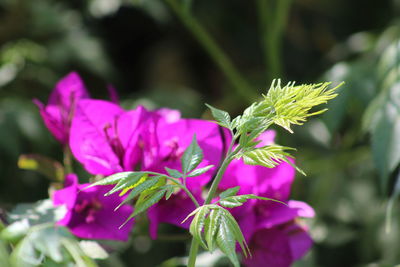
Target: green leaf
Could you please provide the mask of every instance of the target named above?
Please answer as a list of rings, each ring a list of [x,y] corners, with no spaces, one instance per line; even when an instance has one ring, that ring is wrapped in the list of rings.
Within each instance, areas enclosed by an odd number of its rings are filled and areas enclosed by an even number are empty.
[[[52,200],[46,199],[47,200],[42,200],[35,203],[25,204],[18,204],[8,215],[8,220],[11,224],[6,227],[1,233],[1,238],[13,243],[17,242],[21,238],[28,232],[30,228],[36,225],[47,223],[54,223],[58,221],[64,217],[66,212],[65,206],[54,207]]]
[[[251,254],[244,237],[238,224],[230,212],[226,210],[224,210],[224,219],[227,223],[229,227],[229,230],[232,231],[234,236],[236,240],[239,244],[243,252],[245,257],[247,257]]]
[[[164,188],[160,190],[152,190],[148,193],[144,195],[147,195],[140,200],[142,201],[137,201],[135,207],[134,211],[125,221],[119,228],[120,229],[134,217],[141,213],[145,211],[149,208],[156,203],[161,200],[161,199],[167,191],[168,190]]]
[[[79,245],[83,252],[91,258],[94,259],[105,259],[109,257],[109,255],[106,250],[102,247],[101,248],[100,244],[94,241],[88,240],[81,240],[79,243]]]
[[[226,254],[231,261],[236,266],[240,266],[237,258],[235,249],[236,241],[238,242],[243,251],[245,256],[250,254],[249,250],[239,226],[229,211],[215,204],[208,204],[200,207],[190,213],[182,223],[192,216],[194,216],[190,226],[190,232],[197,241],[207,250],[212,251],[216,243],[222,252]]]
[[[386,191],[388,184],[388,180],[391,172],[393,172],[400,162],[400,103],[396,103],[394,97],[388,99],[377,115],[379,116],[376,126],[372,131],[372,147],[373,157],[381,178],[381,187]]]
[[[163,185],[164,184],[157,185],[164,176],[151,176],[137,184],[132,189],[132,190],[126,198],[117,206],[115,210],[119,209],[120,207],[130,201],[137,196],[147,190],[152,190]]]
[[[138,205],[135,205],[135,210],[133,214],[133,216],[135,216],[146,210],[153,205],[159,201],[163,197],[167,190],[166,189],[162,189],[153,193],[146,197],[147,198]]]
[[[41,224],[31,228],[26,237],[20,242],[18,244],[12,253],[11,258],[13,265],[11,266],[46,266],[44,263],[53,262],[63,266],[67,262],[75,263],[75,266],[83,267],[96,266],[96,264],[81,250],[75,237],[64,227],[56,226],[53,224]]]
[[[176,178],[182,178],[183,176],[183,174],[179,172],[179,171],[175,169],[171,169],[167,167],[165,167],[165,169],[171,177]]]
[[[199,165],[203,158],[203,153],[197,142],[196,137],[195,135],[194,135],[191,143],[187,149],[185,151],[181,159],[183,173],[186,175],[186,174],[194,169]]]
[[[190,229],[189,230],[190,232],[197,241],[201,244],[204,249],[208,249],[206,244],[203,238],[202,233],[207,214],[209,213],[209,207],[206,205],[199,208],[190,225]]]
[[[247,194],[245,195],[229,196],[222,199],[218,201],[219,204],[224,207],[231,208],[237,207],[242,205],[249,199],[255,199],[272,201],[280,203],[286,205],[285,203],[280,201],[269,198],[261,197],[257,196],[253,194]]]
[[[147,174],[146,174],[142,172],[135,172],[130,174],[119,180],[115,186],[109,191],[104,196],[108,196],[118,191],[124,190],[122,191],[120,195],[124,195],[125,191],[135,187],[139,184],[146,179]]]
[[[220,221],[218,232],[216,236],[216,242],[221,251],[226,255],[235,267],[240,267],[240,264],[237,257],[235,248],[236,240],[234,234],[230,228],[230,225],[223,217]]]
[[[163,187],[166,189],[165,199],[168,200],[174,192],[177,187],[176,185],[167,185]]]
[[[323,113],[327,110],[325,109],[313,112],[309,111],[315,106],[326,103],[337,96],[336,91],[343,83],[340,84],[334,88],[328,89],[330,83],[310,84],[305,84],[297,86],[293,83],[289,83],[285,86],[282,87],[280,80],[274,80],[272,83],[270,88],[262,101],[255,106],[253,113],[256,117],[263,117],[271,120],[278,125],[293,133],[291,126],[292,124],[301,125],[306,121],[308,117]]]
[[[122,172],[111,175],[104,178],[96,182],[91,184],[82,190],[84,190],[91,187],[101,185],[105,185],[116,184],[122,179],[126,179],[131,176],[136,176],[138,172],[134,172],[128,171],[130,172]]]
[[[240,186],[235,186],[237,187],[230,188],[224,191],[219,195],[220,199],[224,199],[224,198],[236,195],[240,189]]]
[[[217,209],[212,209],[209,215],[206,219],[205,226],[204,235],[205,233],[205,239],[207,244],[208,250],[212,252],[215,248],[215,244],[216,234],[217,234],[222,216],[221,210]]]
[[[249,165],[260,165],[265,167],[272,168],[278,165],[283,162],[290,162],[287,157],[291,155],[285,151],[288,150],[294,150],[293,148],[276,145],[270,145],[263,147],[257,148],[246,151],[238,155],[238,157],[242,157],[245,163]]]
[[[59,162],[47,157],[41,155],[33,154],[27,155],[21,155],[18,160],[18,167],[22,169],[29,170],[33,170],[38,172],[42,174],[51,180],[60,182],[64,180],[65,173],[63,165]]]
[[[11,265],[9,259],[9,253],[7,248],[7,244],[4,241],[0,240],[0,262],[1,262],[3,267],[11,267]]]
[[[220,125],[223,127],[230,129],[231,127],[231,119],[229,113],[225,111],[215,108],[210,105],[206,104],[206,105],[211,111],[214,118],[215,118],[219,125]]]
[[[205,173],[209,170],[215,166],[213,165],[208,165],[208,166],[201,168],[196,169],[191,172],[186,176],[188,177],[193,177],[198,176]]]

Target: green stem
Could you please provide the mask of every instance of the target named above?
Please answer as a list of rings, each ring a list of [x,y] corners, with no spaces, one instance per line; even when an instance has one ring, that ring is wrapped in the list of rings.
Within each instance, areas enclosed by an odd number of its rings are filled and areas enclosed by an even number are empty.
[[[65,170],[65,174],[68,174],[73,173],[72,161],[72,157],[71,152],[68,146],[69,145],[66,145],[63,150],[63,161]]]
[[[199,247],[199,245],[198,241],[194,238],[192,237],[191,245],[189,254],[188,267],[195,267],[195,264],[198,251]]]
[[[210,204],[217,190],[219,184],[222,178],[225,171],[229,164],[233,159],[232,155],[235,153],[231,153],[233,154],[227,156],[223,162],[219,170],[218,171],[216,176],[214,180],[213,181],[204,204],[205,205]]]
[[[196,207],[197,208],[201,206],[199,204],[193,195],[190,191],[186,186],[183,186],[181,187],[191,199],[192,200]]]
[[[287,22],[287,18],[292,0],[258,0],[257,3],[258,16],[261,34],[261,41],[265,60],[268,82],[271,82],[274,78],[278,78],[282,76],[281,51],[281,44],[282,34]]]
[[[233,159],[235,154],[239,151],[240,147],[238,147],[233,151],[231,152],[234,143],[234,139],[233,139],[228,150],[228,154],[221,165],[213,182],[209,191],[206,199],[204,205],[210,204],[212,199],[214,196],[217,190],[219,184],[222,178],[225,171],[229,164]],[[191,246],[189,254],[189,260],[188,267],[195,267],[196,258],[199,247],[199,245],[198,241],[194,238],[192,238]]]
[[[210,35],[205,29],[185,8],[180,5],[178,1],[174,0],[165,0],[171,8],[180,19],[185,26],[193,35],[203,47],[209,54],[216,64],[217,64],[229,81],[234,89],[236,94],[251,104],[258,96],[252,87],[241,75],[221,48],[217,44]]]

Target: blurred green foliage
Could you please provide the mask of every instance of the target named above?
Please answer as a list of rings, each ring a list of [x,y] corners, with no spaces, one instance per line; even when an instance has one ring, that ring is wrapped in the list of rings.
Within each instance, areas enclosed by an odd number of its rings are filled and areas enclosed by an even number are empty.
[[[308,83],[322,81],[347,82],[341,89],[339,97],[331,103],[329,111],[320,119],[314,119],[302,127],[294,127],[295,136],[279,131],[279,141],[298,148],[297,157],[298,164],[309,176],[298,177],[293,190],[293,198],[306,201],[316,209],[317,216],[311,223],[311,232],[316,244],[309,255],[294,266],[348,267],[353,266],[384,267],[400,264],[400,206],[396,198],[400,190],[398,185],[400,153],[400,22],[396,19],[400,13],[400,2],[395,0],[366,1],[292,0],[286,9],[279,6],[277,1],[204,0],[200,1],[185,1],[186,12],[202,26],[213,42],[225,55],[234,71],[253,93],[263,93],[273,77]],[[17,169],[18,156],[22,154],[40,154],[62,161],[62,150],[46,130],[33,103],[31,98],[46,100],[56,81],[73,69],[80,73],[93,97],[107,98],[107,83],[113,83],[121,95],[122,105],[129,108],[141,103],[151,108],[163,106],[180,109],[185,116],[210,118],[203,103],[207,102],[237,116],[247,104],[239,95],[231,76],[232,70],[217,56],[188,28],[164,0],[1,0],[0,6],[0,208],[8,211],[19,202],[34,202],[48,197],[47,189],[50,182],[43,174]],[[121,246],[122,255],[112,255],[108,261],[98,261],[103,266],[155,266],[175,255],[184,255],[186,247],[182,241],[189,239],[178,229],[163,225],[169,234],[156,241],[151,241],[143,224],[138,223],[130,246]],[[273,55],[278,58],[279,67],[271,58],[269,39],[274,38]],[[268,14],[279,20],[279,14],[287,16],[280,25],[267,18]],[[6,254],[5,246],[0,242],[0,255]],[[164,266],[173,266],[179,259],[174,259]],[[393,216],[386,216],[390,198],[389,213]],[[220,266],[226,265],[226,261],[220,260]],[[268,6],[268,10],[259,10],[263,6]]]

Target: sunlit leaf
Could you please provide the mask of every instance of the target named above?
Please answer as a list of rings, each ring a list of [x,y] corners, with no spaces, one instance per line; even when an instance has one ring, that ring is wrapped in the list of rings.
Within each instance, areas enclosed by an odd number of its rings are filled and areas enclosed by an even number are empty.
[[[119,180],[115,186],[109,191],[104,195],[106,196],[110,195],[118,191],[123,190],[119,195],[121,196],[125,194],[127,190],[128,190],[135,187],[139,184],[146,180],[147,176],[148,175],[141,172],[138,172],[130,174],[129,175]]]
[[[205,234],[205,238],[209,251],[213,251],[215,248],[215,244],[216,234],[217,234],[222,216],[221,211],[218,209],[212,209],[210,213],[206,220],[204,234]]]
[[[236,246],[236,239],[233,232],[231,231],[230,226],[226,220],[222,219],[221,218],[218,231],[216,237],[216,242],[219,248],[229,259],[235,267],[240,267],[240,264],[237,257],[235,248]]]
[[[198,211],[194,217],[191,224],[190,225],[190,232],[197,241],[202,245],[204,249],[207,249],[207,246],[202,235],[202,233],[206,217],[209,212],[209,208],[206,204],[206,206],[202,206]]]
[[[210,105],[206,104],[206,105],[211,111],[213,116],[218,123],[220,125],[229,129],[231,128],[231,119],[229,113],[225,111],[215,108]]]
[[[163,177],[164,176],[151,176],[153,177],[148,177],[140,182],[136,184],[136,186],[132,188],[132,190],[126,198],[119,204],[115,210],[119,209],[120,207],[133,199],[140,194],[147,190],[153,190],[163,185],[163,182],[162,184],[158,184]]]
[[[232,208],[240,206],[248,200],[251,199],[255,199],[264,200],[273,201],[286,205],[285,203],[280,201],[269,198],[261,197],[257,196],[253,194],[245,194],[247,195],[242,195],[232,196],[226,197],[222,199],[218,202],[221,206],[229,208]]]
[[[211,165],[201,168],[196,169],[191,172],[186,176],[188,177],[193,177],[198,176],[205,173],[209,170],[214,167],[214,165]]]
[[[146,210],[153,205],[159,201],[164,195],[167,190],[166,189],[162,189],[162,190],[157,191],[152,194],[151,194],[143,201],[138,205],[135,205],[135,209],[133,215],[134,216],[135,216],[142,212]]]
[[[263,147],[248,150],[238,155],[238,157],[242,157],[245,163],[249,165],[260,165],[265,167],[272,168],[278,165],[283,162],[290,162],[288,158],[291,155],[285,151],[288,150],[294,150],[293,148],[285,147],[277,145],[271,145]]]
[[[181,173],[177,170],[168,168],[169,167],[165,167],[165,169],[171,177],[175,178],[179,178],[183,177],[183,174]]]
[[[240,186],[235,186],[237,187],[233,187],[226,190],[219,194],[220,198],[220,199],[224,199],[224,198],[236,195],[239,190],[240,190]]]
[[[197,142],[196,137],[195,135],[194,135],[191,143],[187,149],[185,151],[181,159],[183,173],[186,174],[194,169],[199,165],[203,158],[203,153]]]

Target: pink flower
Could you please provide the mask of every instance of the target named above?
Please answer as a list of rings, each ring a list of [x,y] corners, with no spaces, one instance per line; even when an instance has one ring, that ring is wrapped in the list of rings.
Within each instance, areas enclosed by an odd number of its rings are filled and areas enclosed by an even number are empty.
[[[80,99],[89,98],[89,95],[82,81],[76,72],[71,72],[57,83],[49,98],[47,105],[45,105],[35,98],[34,102],[39,108],[40,112],[45,124],[54,137],[61,143],[64,145],[68,143],[70,126],[75,110],[76,106]]]
[[[117,105],[108,101],[98,100],[82,100],[77,107],[76,113],[71,128],[70,144],[71,150],[76,159],[83,164],[86,170],[92,174],[110,175],[117,172],[134,170],[142,160],[141,148],[139,143],[139,139],[144,129],[147,129],[147,121],[151,120],[154,115],[141,106],[131,111],[125,111]]]
[[[90,185],[88,184],[78,184],[78,177],[74,174],[70,174],[66,176],[65,184],[65,188],[55,191],[53,197],[53,203],[56,205],[65,205],[67,209],[66,215],[57,224],[68,227],[74,235],[81,238],[92,239],[102,239],[127,241],[131,230],[133,226],[133,220],[131,220],[119,230],[119,228],[133,211],[132,207],[128,205],[123,205],[116,211],[113,210],[120,204],[123,199],[116,194],[108,196],[104,196],[113,186],[96,186],[80,191]]]
[[[299,259],[308,251],[312,244],[312,240],[307,233],[306,228],[298,224],[298,217],[314,217],[314,210],[304,202],[289,200],[290,190],[295,174],[295,170],[289,163],[282,163],[272,169],[260,166],[255,166],[247,165],[241,160],[234,160],[228,167],[219,186],[221,191],[225,190],[231,187],[240,186],[239,194],[253,194],[264,197],[276,199],[287,203],[287,206],[276,202],[259,200],[251,200],[239,207],[232,209],[231,212],[238,222],[246,240],[249,244],[253,257],[244,260],[245,266],[257,267],[261,267],[267,264],[276,267],[283,267],[290,266],[293,261]],[[271,131],[267,131],[259,137],[264,145],[272,144],[275,134]]]
[[[249,242],[249,246],[252,256],[243,260],[244,265],[250,267],[272,266],[277,267],[288,267],[296,260],[300,259],[304,254],[312,245],[312,241],[307,233],[306,229],[296,224],[289,224],[287,225],[282,225],[269,229],[262,229],[257,231],[251,238]]]
[[[203,151],[204,157],[198,168],[204,167],[208,165],[216,166],[200,176],[192,177],[187,178],[187,186],[199,203],[203,203],[202,194],[202,189],[212,178],[224,155],[227,141],[227,133],[215,123],[203,120],[193,119],[182,119],[176,122],[170,123],[166,121],[160,122],[155,130],[155,136],[152,142],[144,141],[144,157],[148,160],[144,166],[145,170],[155,171],[165,173],[165,167],[181,170],[181,164],[180,159],[185,150],[190,144],[194,135],[196,135],[197,142]],[[186,216],[196,208],[192,201],[184,192],[180,191],[167,200],[163,199],[149,209],[148,214],[150,221],[150,236],[155,239],[157,235],[157,228],[160,223],[168,223],[185,228],[189,228],[190,220],[183,224],[180,224]]]

